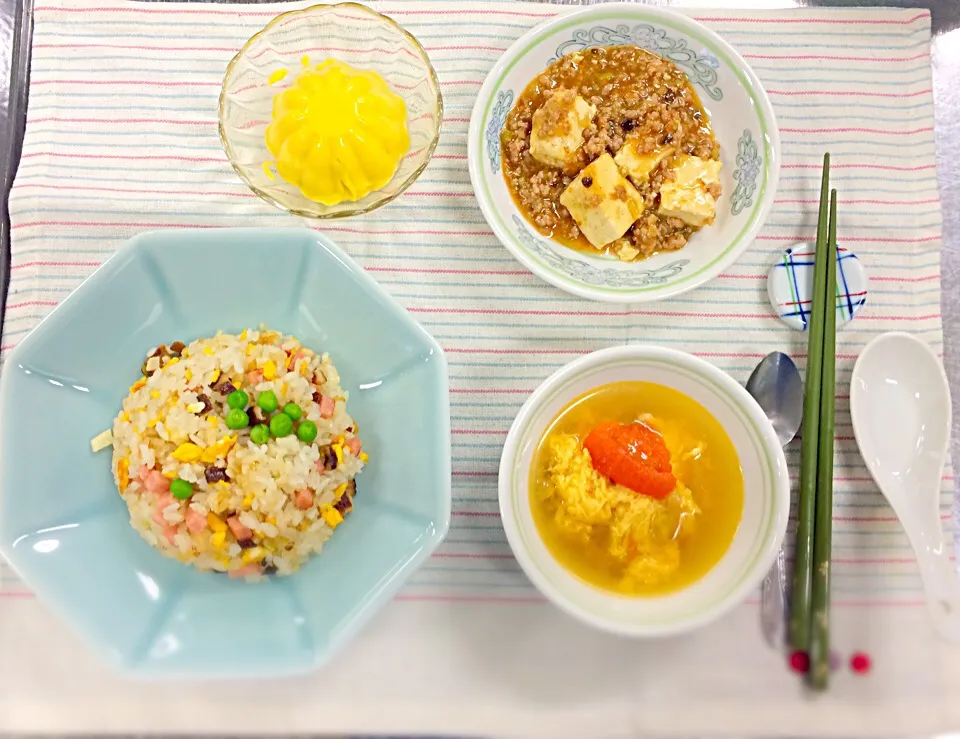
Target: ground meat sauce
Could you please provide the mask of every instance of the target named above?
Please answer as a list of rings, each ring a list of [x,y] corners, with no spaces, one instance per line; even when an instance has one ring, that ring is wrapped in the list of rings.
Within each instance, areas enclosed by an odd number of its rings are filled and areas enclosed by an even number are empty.
[[[673,177],[669,167],[677,155],[685,154],[707,159],[719,159],[720,150],[698,97],[683,72],[671,62],[635,46],[613,46],[568,54],[550,66],[528,85],[509,114],[502,133],[502,162],[507,185],[518,208],[540,233],[576,249],[597,253],[597,249],[587,241],[560,200],[561,193],[585,166],[605,152],[616,155],[628,134],[642,138],[641,153],[650,153],[669,143],[677,150],[652,171],[648,183],[634,183],[644,200],[645,210],[623,237],[603,249],[627,260],[682,248],[696,229],[677,218],[663,218],[657,215],[660,185]],[[530,154],[530,137],[533,115],[550,96],[561,90],[573,90],[598,110],[592,122],[583,133],[584,143],[563,171],[543,164]],[[718,197],[720,186],[716,184],[710,193]]]

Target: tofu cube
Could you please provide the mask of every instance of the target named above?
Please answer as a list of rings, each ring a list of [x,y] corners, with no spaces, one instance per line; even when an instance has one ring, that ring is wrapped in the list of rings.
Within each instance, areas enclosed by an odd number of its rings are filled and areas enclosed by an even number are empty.
[[[658,214],[664,217],[673,217],[678,218],[691,226],[698,228],[713,222],[716,214],[716,203],[713,197],[707,193],[699,186],[680,186],[671,183],[662,185],[660,192],[661,200]]]
[[[685,155],[677,158],[673,169],[675,176],[673,184],[679,186],[685,186],[697,184],[707,185],[719,182],[719,177],[722,164],[719,160],[706,160],[693,156]]]
[[[640,250],[624,240],[615,250],[616,255],[619,260],[627,262],[633,261],[640,254]]]
[[[561,204],[565,206],[589,242],[599,249],[622,237],[644,210],[644,201],[630,182],[623,177],[611,156],[606,152],[583,169],[567,187],[560,198]]]
[[[662,147],[651,153],[639,153],[639,137],[628,137],[615,157],[615,162],[623,173],[627,176],[639,187],[647,183],[651,173],[661,162],[675,151],[675,147],[671,146]]]
[[[675,179],[661,185],[659,214],[664,217],[675,217],[696,228],[713,223],[716,215],[716,200],[707,190],[708,186],[719,182],[719,175],[722,165],[718,160],[705,160],[691,156],[678,157],[674,171]]]
[[[561,168],[572,158],[583,142],[583,132],[590,124],[596,114],[597,109],[571,90],[558,90],[533,114],[530,141],[530,153],[537,160],[550,166]]]

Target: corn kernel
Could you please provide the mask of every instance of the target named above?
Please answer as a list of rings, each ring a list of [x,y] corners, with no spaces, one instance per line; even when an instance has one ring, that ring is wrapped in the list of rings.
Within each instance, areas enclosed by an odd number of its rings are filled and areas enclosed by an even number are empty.
[[[225,546],[226,536],[226,531],[218,531],[211,535],[210,541],[212,546],[219,548]]]
[[[214,354],[214,350],[213,348],[209,346],[205,346],[203,349],[203,353],[208,356],[212,356]]]
[[[266,522],[270,524],[275,526],[276,524],[276,520],[273,516],[269,516],[266,518]]]
[[[218,420],[216,416],[210,416],[208,419],[208,423],[209,423],[211,427],[216,428],[218,424]]]
[[[342,465],[344,457],[343,452],[342,446],[339,444],[333,444],[332,448],[335,453],[337,460],[338,467]]]
[[[285,396],[287,391],[287,386],[285,382],[281,382],[280,386],[279,387],[280,394],[281,396]]]
[[[186,368],[184,374],[185,378],[188,382],[192,380],[192,372],[190,368]]]
[[[210,382],[211,385],[216,382],[219,378],[221,374],[221,370],[219,368],[215,368],[213,371]]]
[[[171,366],[179,362],[180,361],[178,357],[174,357],[169,360],[165,366]]]
[[[254,344],[250,343],[248,343],[246,348],[245,353],[248,356],[252,354],[254,350]]]
[[[334,492],[335,497],[339,499],[344,493],[346,491],[347,485],[346,483],[343,483],[337,487]]]
[[[226,531],[226,525],[219,517],[212,513],[207,513],[207,522],[212,531],[219,533]]]
[[[332,528],[336,528],[339,524],[343,522],[343,516],[335,509],[331,507],[325,507],[321,512],[325,522]]]
[[[246,495],[242,501],[242,506],[246,508],[251,508],[253,501],[253,495]]]
[[[142,388],[146,385],[146,379],[142,378],[134,383],[129,389],[131,393],[136,391]]]
[[[240,337],[239,337],[241,341],[245,341],[247,339],[248,331],[249,330],[245,329],[241,332]]]
[[[193,443],[184,443],[177,447],[171,455],[177,460],[186,463],[192,463],[198,461],[201,457],[204,450],[199,446]]]
[[[262,547],[255,546],[243,551],[241,558],[245,565],[253,562],[262,560],[266,555],[266,553]]]
[[[263,367],[263,375],[266,380],[273,380],[276,376],[277,371],[277,367],[276,363],[272,360],[268,360]]]
[[[224,491],[228,491],[229,489],[229,485],[227,482],[223,481],[217,481],[216,485],[218,489]]]
[[[200,402],[198,402],[187,405],[187,409],[190,413],[197,414],[201,412],[205,408],[204,403]]]
[[[167,478],[172,480],[178,476],[178,471],[174,469],[175,470],[170,470],[162,473],[163,477]]]
[[[369,459],[369,455],[365,452],[361,452],[359,456],[359,458],[362,463],[366,463]]]
[[[154,390],[150,392],[150,397],[154,399],[158,399],[162,396],[161,395],[159,391]]]

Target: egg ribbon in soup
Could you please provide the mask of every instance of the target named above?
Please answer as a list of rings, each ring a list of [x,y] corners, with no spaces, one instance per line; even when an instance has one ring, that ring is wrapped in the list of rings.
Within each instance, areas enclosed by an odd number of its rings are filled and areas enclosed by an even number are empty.
[[[679,590],[696,581],[717,564],[731,544],[743,511],[743,477],[735,447],[718,421],[700,404],[677,390],[652,383],[622,382],[598,387],[573,400],[551,421],[535,452],[530,475],[530,499],[534,521],[547,549],[568,570],[593,586],[627,595],[657,595]]]

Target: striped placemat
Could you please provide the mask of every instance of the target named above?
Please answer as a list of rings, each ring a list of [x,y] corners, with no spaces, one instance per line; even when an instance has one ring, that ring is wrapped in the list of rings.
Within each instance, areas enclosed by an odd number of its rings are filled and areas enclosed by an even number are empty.
[[[775,106],[783,142],[783,166],[776,206],[756,243],[738,263],[709,285],[663,304],[622,307],[580,301],[539,282],[510,257],[489,231],[475,203],[466,167],[466,133],[473,100],[484,77],[500,54],[528,28],[569,8],[513,3],[396,3],[376,5],[413,31],[428,50],[441,80],[446,110],[440,145],[429,168],[402,199],[368,216],[321,225],[435,335],[447,351],[451,375],[454,485],[453,524],[447,541],[390,608],[328,671],[301,682],[238,687],[212,684],[202,691],[130,684],[113,677],[55,621],[9,569],[0,565],[0,730],[420,730],[594,736],[666,731],[897,733],[940,730],[959,723],[960,659],[935,641],[926,619],[921,584],[909,545],[857,454],[849,417],[849,378],[854,359],[870,338],[889,330],[913,331],[942,353],[940,313],[940,223],[933,130],[929,13],[919,10],[737,12],[709,10],[691,13],[736,45],[761,78]],[[804,362],[805,339],[773,318],[765,293],[765,274],[784,246],[814,237],[821,154],[831,151],[833,180],[841,196],[840,240],[856,251],[870,273],[870,298],[858,317],[839,337],[834,546],[834,630],[839,668],[830,694],[810,705],[778,656],[761,643],[756,597],[718,625],[681,640],[638,645],[591,633],[544,603],[512,558],[496,510],[496,471],[504,435],[523,400],[551,371],[584,352],[627,342],[650,342],[692,351],[744,381],[760,357],[777,348]],[[216,99],[226,63],[244,41],[286,5],[141,4],[119,0],[37,0],[27,134],[11,201],[12,276],[2,348],[5,353],[121,244],[140,230],[178,226],[297,225],[298,221],[253,197],[230,170],[217,140]],[[859,651],[873,659],[869,675],[853,674],[846,662]],[[944,519],[948,518],[952,476],[943,483]],[[800,446],[793,445],[787,457],[795,469]]]

